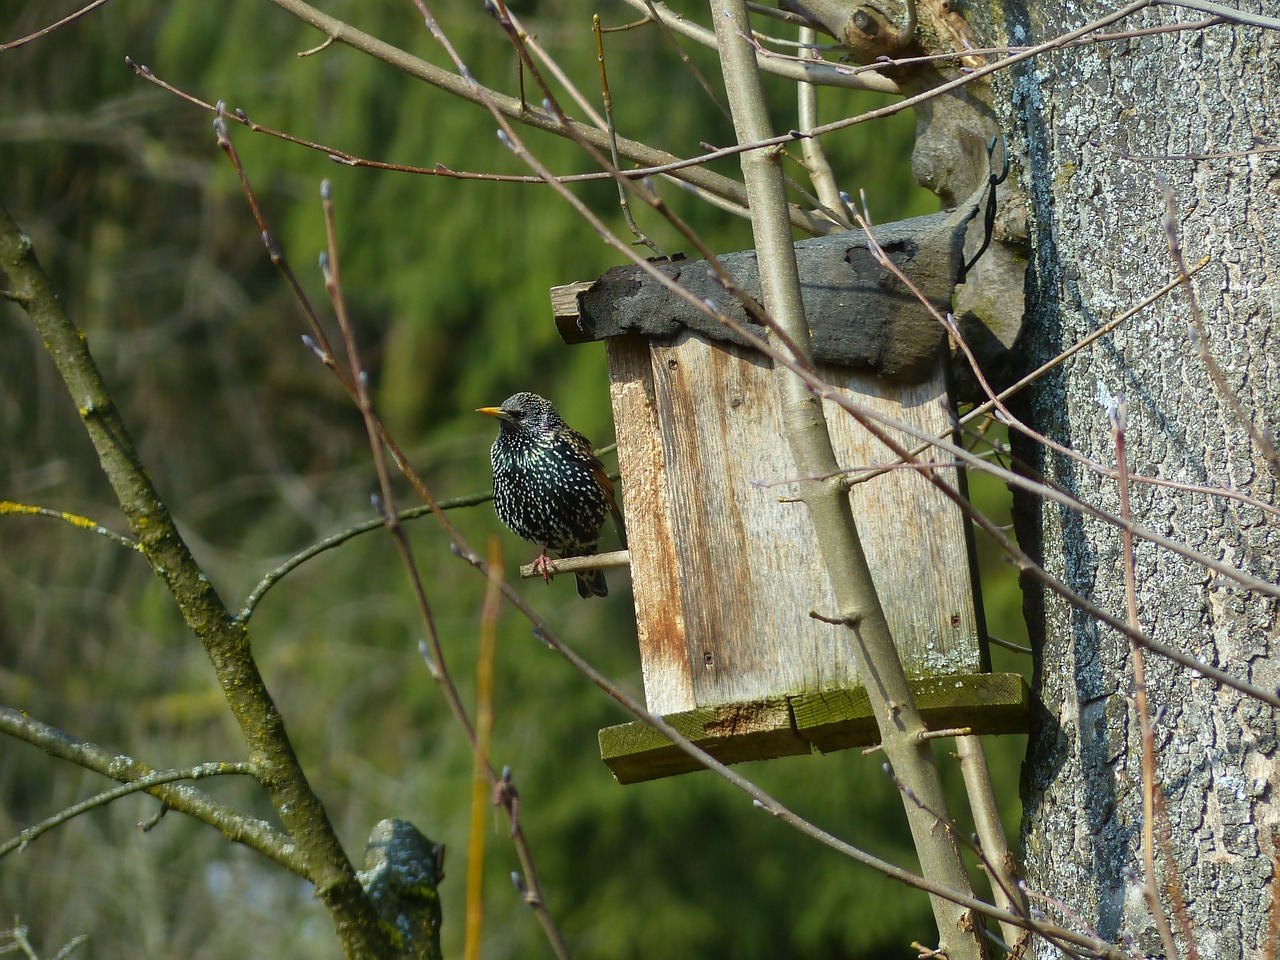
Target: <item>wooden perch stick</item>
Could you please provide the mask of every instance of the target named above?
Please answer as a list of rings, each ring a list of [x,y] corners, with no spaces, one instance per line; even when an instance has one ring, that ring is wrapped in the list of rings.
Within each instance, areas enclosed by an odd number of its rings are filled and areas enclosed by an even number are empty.
[[[546,565],[547,572],[553,576],[562,573],[570,573],[588,570],[630,566],[629,550],[619,550],[606,553],[587,556],[573,557],[551,560]],[[530,563],[520,566],[520,575],[522,579],[543,578],[542,563]]]

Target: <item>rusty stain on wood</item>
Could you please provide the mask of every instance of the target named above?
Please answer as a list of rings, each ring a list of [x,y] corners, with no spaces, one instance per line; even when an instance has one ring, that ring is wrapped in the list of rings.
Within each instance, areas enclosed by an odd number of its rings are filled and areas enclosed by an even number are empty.
[[[645,690],[661,692],[659,696],[647,694],[650,710],[673,710],[693,699],[690,665],[685,644],[684,616],[674,551],[675,537],[665,510],[668,482],[651,380],[648,340],[637,336],[622,336],[606,341],[619,459],[623,472],[622,494],[632,554],[645,556],[645,562],[632,567],[633,594],[637,611],[645,611],[637,620]]]

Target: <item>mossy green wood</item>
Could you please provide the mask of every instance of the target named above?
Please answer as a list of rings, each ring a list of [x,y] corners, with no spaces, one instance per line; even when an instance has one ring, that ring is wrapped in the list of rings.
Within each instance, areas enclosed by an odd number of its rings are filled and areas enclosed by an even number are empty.
[[[866,689],[856,688],[700,708],[664,717],[669,724],[720,761],[731,764],[747,760],[768,759],[874,745],[880,739]],[[909,681],[922,715],[931,730],[965,729],[977,735],[1026,732],[1030,690],[1021,674],[999,673],[916,678]],[[648,725],[640,721],[604,728],[599,733],[600,755],[619,783],[628,784],[696,771],[701,764]]]

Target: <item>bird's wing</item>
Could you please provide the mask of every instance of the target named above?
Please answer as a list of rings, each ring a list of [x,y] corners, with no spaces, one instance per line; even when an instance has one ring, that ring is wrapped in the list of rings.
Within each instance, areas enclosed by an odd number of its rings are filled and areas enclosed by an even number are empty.
[[[615,523],[622,547],[627,548],[627,537],[622,513],[618,505],[614,487],[612,481],[603,465],[590,449],[589,443],[587,449],[593,475],[605,493],[609,508]]]

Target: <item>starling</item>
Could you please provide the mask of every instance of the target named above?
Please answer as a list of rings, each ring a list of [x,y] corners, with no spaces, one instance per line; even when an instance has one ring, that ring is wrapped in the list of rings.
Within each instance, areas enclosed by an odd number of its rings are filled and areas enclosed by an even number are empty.
[[[568,427],[550,402],[534,393],[522,392],[509,397],[500,407],[481,407],[477,411],[500,419],[500,431],[490,450],[494,479],[494,503],[499,518],[517,535],[540,545],[544,577],[548,549],[563,557],[595,554],[606,512],[612,513],[623,547],[626,543],[625,529],[610,479],[584,436]],[[602,570],[576,572],[578,594],[582,597],[607,596],[607,583]]]

